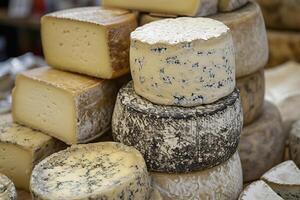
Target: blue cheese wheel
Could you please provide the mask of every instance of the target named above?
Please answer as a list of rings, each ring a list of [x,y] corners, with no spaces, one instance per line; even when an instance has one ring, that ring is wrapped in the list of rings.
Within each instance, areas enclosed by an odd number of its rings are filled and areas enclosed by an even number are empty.
[[[239,96],[239,92],[236,90],[228,96],[212,104],[190,108],[170,106],[163,106],[154,104],[136,94],[133,88],[132,81],[119,91],[112,121],[112,129],[114,140],[136,148],[142,153],[146,161],[149,170],[165,172],[186,172],[195,170],[199,170],[218,165],[231,157],[236,151],[243,122],[243,118]]]
[[[17,200],[17,194],[16,189],[12,181],[6,176],[2,174],[0,174],[0,199],[3,200]]]
[[[54,154],[45,159],[34,168],[31,179],[31,192],[34,199],[43,200],[66,199],[70,200],[87,199],[95,199],[116,200],[120,199],[143,200],[149,200],[151,191],[150,181],[145,162],[141,154],[135,149],[118,143],[110,142],[82,145],[75,145],[65,150]]]

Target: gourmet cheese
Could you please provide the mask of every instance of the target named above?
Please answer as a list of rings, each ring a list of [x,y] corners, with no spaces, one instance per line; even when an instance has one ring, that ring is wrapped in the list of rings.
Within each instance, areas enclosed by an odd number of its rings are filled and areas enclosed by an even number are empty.
[[[102,0],[102,5],[104,6],[120,8],[127,9],[136,10],[144,12],[154,12],[159,13],[179,15],[190,16],[205,16],[213,14],[217,12],[218,4],[218,0],[186,0],[182,1],[168,0],[126,0],[127,1],[121,0]]]
[[[188,173],[177,173],[173,174],[165,173],[151,172],[152,182],[153,187],[157,189],[161,194],[164,200],[195,200],[206,199],[233,200],[237,198],[243,187],[242,172],[240,160],[238,153],[235,153],[229,160],[215,167],[201,171],[196,171]]]
[[[31,172],[34,166],[44,158],[49,155],[65,147],[65,145],[57,140],[40,132],[31,129],[17,124],[12,122],[11,116],[7,115],[0,118],[0,172],[6,175],[13,181],[17,188],[28,190],[29,188],[29,183]]]
[[[236,80],[237,84],[237,87],[240,91],[241,101],[243,110],[244,118],[244,126],[249,124],[259,117],[260,114],[262,113],[264,100],[265,90],[265,82],[264,71],[263,69],[259,70],[259,71],[247,76],[240,78]]]
[[[31,192],[34,200],[63,199],[73,200],[84,199],[100,199],[111,200],[118,199],[145,200],[149,199],[151,190],[150,181],[145,162],[141,154],[135,149],[118,143],[110,142],[79,145],[75,145],[63,151],[53,154],[42,161],[35,167],[32,173],[30,185]]]
[[[43,67],[25,72],[17,76],[16,82],[16,86],[13,92],[13,116],[15,121],[35,129],[40,130],[50,135],[63,141],[68,144],[80,143],[84,143],[98,137],[110,128],[111,117],[117,92],[117,88],[113,81],[93,78],[71,73],[53,69],[47,67]]]
[[[239,200],[283,200],[280,196],[276,194],[276,192],[271,189],[264,181],[259,180],[252,183],[244,189],[244,190],[240,195]]]
[[[41,21],[41,30],[43,49],[47,63],[53,67],[69,71],[85,74],[96,77],[109,79],[123,75],[129,71],[129,57],[130,33],[137,27],[136,15],[125,10],[111,9],[96,7],[85,7],[59,11],[45,15]]]
[[[299,169],[293,161],[286,161],[271,169],[262,176],[261,179],[265,181],[270,187],[284,199],[291,200],[296,200],[300,199],[300,171]]]
[[[236,77],[239,78],[253,73],[264,67],[268,60],[268,44],[266,31],[263,17],[260,8],[258,4],[254,2],[251,2],[242,8],[232,12],[225,13],[221,13],[210,17],[214,19],[222,22],[230,28],[232,34],[236,55]]]
[[[12,181],[6,176],[2,174],[0,174],[0,199],[3,200],[17,200],[17,194],[16,189]]]
[[[300,167],[300,120],[293,124],[289,137],[289,144],[290,156],[293,161]]]
[[[219,0],[219,6],[218,4],[219,11],[224,12],[229,12],[239,8],[245,5],[248,1],[249,0]]]
[[[184,17],[175,19],[166,19],[150,23],[136,29],[131,35],[130,62],[131,72],[135,90],[140,95],[154,103],[167,105],[194,106],[212,103],[225,96],[229,95],[235,89],[235,61],[233,44],[231,35],[228,27],[218,21],[206,18],[188,18]]]
[[[270,49],[269,58],[270,56],[269,61],[267,65],[269,67],[273,67],[284,63],[290,60],[294,60],[300,62],[300,35],[298,32],[286,31],[268,30],[267,35],[268,33],[269,51]]]
[[[227,160],[233,155],[237,148],[242,125],[243,117],[240,103],[239,94],[236,90],[228,96],[212,104],[190,108],[170,106],[163,106],[154,104],[136,94],[133,88],[132,81],[127,86],[123,87],[119,92],[113,115],[112,124],[112,131],[114,140],[136,148],[142,153],[146,161],[149,170],[165,172],[184,172],[203,169],[217,165]]]
[[[251,124],[243,128],[240,141],[239,147],[239,151],[241,159],[243,169],[244,181],[247,182],[251,181],[256,180],[265,172],[275,165],[281,162],[283,158],[286,137],[283,131],[283,127],[279,111],[274,105],[267,101],[264,106],[262,115],[255,121]]]

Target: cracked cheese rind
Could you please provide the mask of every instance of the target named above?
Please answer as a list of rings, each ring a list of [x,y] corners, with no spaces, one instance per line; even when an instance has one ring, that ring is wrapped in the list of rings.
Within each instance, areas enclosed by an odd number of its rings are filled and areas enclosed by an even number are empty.
[[[0,173],[0,199],[3,200],[17,200],[17,194],[16,189],[13,183],[8,177],[3,174]]]

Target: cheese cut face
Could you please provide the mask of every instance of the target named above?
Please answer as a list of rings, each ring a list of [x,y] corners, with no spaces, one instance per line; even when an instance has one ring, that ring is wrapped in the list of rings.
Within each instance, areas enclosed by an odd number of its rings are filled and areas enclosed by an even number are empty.
[[[113,9],[108,9],[100,7],[84,7],[54,12],[44,16],[41,21],[41,30],[43,49],[47,63],[51,66],[60,69],[84,74],[95,77],[109,79],[118,77],[129,72],[129,57],[130,33],[137,27],[136,15],[125,10]]]
[[[215,167],[201,171],[196,171],[188,173],[180,173],[174,174],[151,172],[152,180],[153,187],[157,189],[161,194],[164,200],[198,200],[207,199],[226,200],[237,199],[237,198],[242,190],[243,185],[241,164],[238,153],[235,153],[229,160]]]
[[[300,164],[300,120],[296,122],[295,122],[292,127],[289,137],[289,147],[291,159],[296,163],[299,168]]]
[[[16,80],[16,85],[13,94],[13,116],[15,121],[19,123],[44,132],[63,141],[68,144],[83,143],[87,142],[101,135],[110,128],[111,117],[117,92],[117,88],[114,82],[110,80],[97,79],[89,77],[44,67],[25,72],[19,75]]]
[[[126,86],[119,91],[112,121],[112,132],[114,140],[136,148],[142,153],[146,161],[149,170],[153,171],[168,172],[184,172],[204,169],[215,166],[228,160],[236,151],[242,126],[243,119],[240,102],[239,94],[236,90],[228,96],[212,104],[190,108],[170,106],[163,106],[154,104],[148,101],[136,94],[133,88],[132,81]]]
[[[244,117],[244,126],[249,124],[256,120],[261,114],[263,110],[264,99],[265,93],[265,84],[264,69],[262,69],[250,75],[240,78],[236,80],[237,84],[237,88],[239,89],[240,93]]]
[[[282,161],[284,153],[286,136],[283,131],[283,126],[280,114],[278,110],[275,105],[271,104],[270,102],[266,102],[264,105],[262,114],[257,120],[243,128],[239,145],[239,151],[241,159],[243,170],[244,181],[247,182],[259,179],[260,176],[268,170]]]
[[[121,8],[125,9],[136,10],[144,12],[151,12],[169,14],[188,16],[205,16],[213,14],[217,12],[218,0],[186,0],[182,1],[172,0],[129,0],[123,1],[125,0],[103,0],[102,3],[103,6]]]
[[[231,35],[228,27],[218,21],[206,18],[184,18],[166,19],[147,24],[137,29],[131,33],[130,65],[135,90],[138,94],[154,103],[166,105],[175,105],[188,107],[212,103],[225,96],[229,95],[235,89],[235,61],[233,44]]]
[[[63,199],[73,200],[84,199],[96,199],[115,200],[120,199],[143,200],[149,199],[151,190],[150,181],[145,162],[141,154],[135,149],[118,143],[110,142],[81,145],[75,145],[65,150],[54,154],[48,157],[41,162],[34,168],[31,179],[31,192],[34,200]]]
[[[42,133],[20,125],[13,123],[10,114],[0,118],[0,172],[8,176],[14,183],[17,188],[27,190],[29,189],[29,182],[31,173],[34,166],[44,158],[49,155],[62,149],[65,148],[65,144],[53,138]]]
[[[219,6],[218,4],[219,11],[224,12],[229,12],[239,8],[245,5],[250,0],[219,0]]]
[[[280,196],[276,194],[276,192],[271,189],[264,181],[259,180],[252,183],[240,194],[239,200],[283,200]]]
[[[16,189],[12,181],[6,176],[2,174],[0,174],[0,199],[3,200],[17,200],[17,194]]]
[[[280,195],[283,199],[294,200],[300,199],[300,171],[299,169],[293,161],[289,160],[282,163],[278,165],[271,169],[262,176],[261,179],[267,183],[274,191]]]

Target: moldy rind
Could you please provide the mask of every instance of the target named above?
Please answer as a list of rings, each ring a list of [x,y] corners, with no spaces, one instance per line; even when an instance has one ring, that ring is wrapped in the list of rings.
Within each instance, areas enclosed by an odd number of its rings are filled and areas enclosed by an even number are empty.
[[[17,194],[16,189],[12,181],[6,176],[0,173],[0,199],[3,200],[17,200]]]

